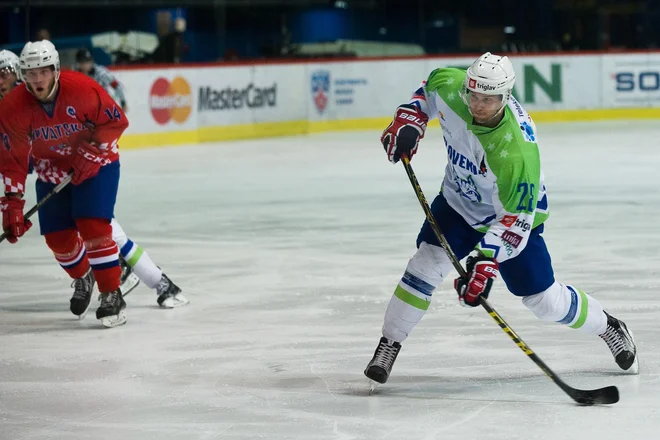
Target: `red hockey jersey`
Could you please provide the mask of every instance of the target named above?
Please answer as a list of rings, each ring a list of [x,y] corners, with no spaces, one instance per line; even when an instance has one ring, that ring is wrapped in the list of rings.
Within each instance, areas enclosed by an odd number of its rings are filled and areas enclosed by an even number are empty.
[[[119,160],[118,139],[127,127],[128,122],[121,108],[100,85],[84,74],[66,70],[61,72],[59,80],[59,88],[54,102],[49,105],[40,103],[26,88],[25,84],[21,84],[0,101],[0,148],[4,150],[0,154],[0,173],[4,178],[4,192],[15,192],[24,193],[30,158],[32,157],[35,172],[42,181],[57,184],[66,178],[71,169],[71,159],[77,146],[80,141],[94,142],[103,152],[109,163]]]

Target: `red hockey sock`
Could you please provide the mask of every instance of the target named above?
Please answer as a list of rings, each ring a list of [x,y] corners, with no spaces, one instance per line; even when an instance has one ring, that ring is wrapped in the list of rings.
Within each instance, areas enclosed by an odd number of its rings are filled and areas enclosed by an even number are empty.
[[[52,251],[56,259],[63,269],[74,279],[81,278],[86,274],[90,266],[83,242],[77,231],[73,229],[60,231],[51,233],[45,235],[45,239],[48,246]]]
[[[85,247],[87,251],[89,262],[94,273],[97,284],[100,292],[105,293],[113,292],[119,288],[120,282],[121,271],[118,258],[118,248],[112,237],[112,229],[109,221],[104,219],[96,218],[83,218],[76,220],[77,227],[84,241]]]

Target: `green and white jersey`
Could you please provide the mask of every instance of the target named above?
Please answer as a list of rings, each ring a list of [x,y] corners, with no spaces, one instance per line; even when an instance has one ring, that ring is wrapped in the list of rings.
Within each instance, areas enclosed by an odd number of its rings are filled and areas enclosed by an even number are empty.
[[[531,231],[547,219],[549,213],[534,121],[512,95],[505,107],[503,119],[494,129],[473,124],[473,118],[460,95],[466,72],[460,69],[441,68],[433,71],[426,82],[416,91],[411,101],[432,119],[438,118],[443,131],[448,157],[442,191],[449,205],[456,211],[474,228],[486,234],[476,248],[485,255],[501,262],[515,257],[525,248]]]

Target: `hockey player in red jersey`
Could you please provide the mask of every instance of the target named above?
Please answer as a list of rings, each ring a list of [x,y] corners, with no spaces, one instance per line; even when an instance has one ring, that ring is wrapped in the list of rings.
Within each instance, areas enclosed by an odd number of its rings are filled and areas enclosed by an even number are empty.
[[[7,50],[0,50],[0,99],[15,87],[18,81],[17,73],[19,61],[17,56],[12,52]]]
[[[19,77],[24,82],[0,101],[0,133],[3,149],[0,171],[4,178],[4,197],[0,198],[3,229],[9,233],[8,240],[14,244],[32,225],[24,219],[24,192],[30,157],[33,161],[38,178],[36,185],[37,198],[41,199],[72,172],[72,183],[54,197],[38,211],[41,233],[60,264],[74,280],[75,291],[71,301],[71,312],[82,316],[90,304],[94,278],[99,287],[101,303],[95,314],[105,327],[114,327],[126,323],[124,310],[126,305],[119,288],[121,271],[119,266],[117,245],[113,240],[110,222],[113,217],[119,179],[119,164],[118,139],[129,124],[121,109],[102,87],[84,75],[76,72],[60,71],[59,55],[52,42],[44,40],[26,44],[19,58]]]
[[[114,218],[111,223],[113,234],[113,238],[119,247],[120,257],[120,267],[122,271],[120,288],[123,296],[127,295],[142,282],[157,293],[156,301],[161,308],[175,308],[188,304],[188,301],[180,289],[154,262],[143,248],[128,237],[119,223]],[[18,85],[19,59],[14,53],[3,49],[0,53],[0,100]],[[79,292],[91,291],[94,281],[92,277],[89,281],[93,284],[88,286],[77,282],[76,287]],[[85,312],[78,315],[80,319],[84,318]],[[0,156],[5,149],[0,148]],[[0,173],[0,182],[4,181]]]

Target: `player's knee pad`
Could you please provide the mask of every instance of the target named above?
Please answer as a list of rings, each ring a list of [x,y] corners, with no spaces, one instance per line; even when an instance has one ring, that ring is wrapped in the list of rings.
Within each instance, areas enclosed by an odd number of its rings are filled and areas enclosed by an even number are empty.
[[[108,220],[96,218],[82,218],[76,220],[76,225],[88,251],[100,248],[98,246],[107,246],[115,241],[112,238],[112,228]]]
[[[441,284],[445,276],[452,269],[452,264],[447,254],[443,248],[422,242],[414,256],[410,259],[405,272],[419,279],[430,286],[434,289]]]
[[[562,320],[567,315],[571,308],[572,297],[571,288],[555,281],[549,288],[542,292],[522,298],[523,304],[541,320],[557,322]]]
[[[118,265],[118,250],[117,245],[112,236],[112,229],[109,222],[104,219],[90,218],[76,219],[77,226],[84,243],[93,269],[98,269],[109,265],[116,260]]]
[[[71,229],[45,234],[45,239],[48,246],[54,254],[55,258],[62,268],[73,278],[80,278],[85,275],[89,268],[89,264],[86,256],[86,252],[82,239],[76,230]]]
[[[58,260],[69,260],[73,259],[84,251],[83,243],[77,231],[73,229],[68,229],[61,231],[45,234],[44,238],[47,244]]]
[[[117,244],[120,249],[128,242],[128,238],[125,232],[119,223],[114,219],[111,221],[112,235],[113,239]]]
[[[94,272],[98,287],[101,293],[114,291],[118,288],[120,283],[121,269],[119,268],[118,251],[118,247],[112,237],[112,229],[109,221],[104,219],[94,218],[85,218],[76,220],[77,227],[84,241],[91,267]]]

